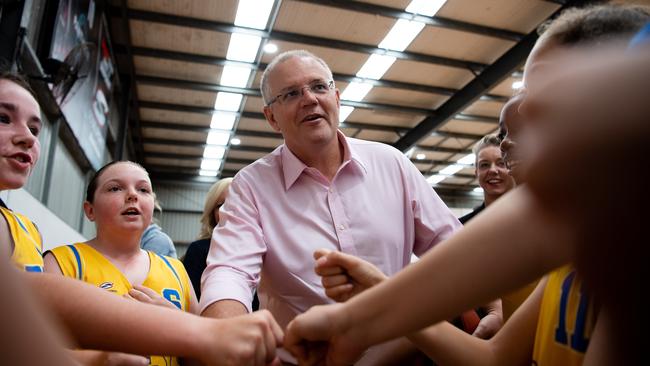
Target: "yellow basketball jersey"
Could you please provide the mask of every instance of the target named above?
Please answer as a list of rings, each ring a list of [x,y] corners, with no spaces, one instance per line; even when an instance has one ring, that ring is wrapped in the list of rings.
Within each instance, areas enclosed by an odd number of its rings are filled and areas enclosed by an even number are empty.
[[[30,272],[43,272],[42,243],[41,235],[35,225],[28,219],[22,215],[0,206],[0,212],[7,222],[14,245],[13,251],[11,259],[20,269]]]
[[[81,280],[121,296],[127,293],[132,287],[125,275],[99,252],[87,244],[77,243],[73,245],[62,246],[55,248],[50,251],[56,259],[64,275]],[[189,311],[190,301],[190,281],[185,269],[179,260],[163,256],[147,251],[150,261],[150,268],[146,278],[142,285],[153,290],[183,311]],[[169,356],[151,356],[150,365],[178,365],[178,358]]]
[[[550,365],[581,365],[595,324],[596,314],[592,298],[586,293],[581,280],[572,266],[564,266],[550,274],[544,292],[539,315],[533,354],[533,365],[543,366]]]

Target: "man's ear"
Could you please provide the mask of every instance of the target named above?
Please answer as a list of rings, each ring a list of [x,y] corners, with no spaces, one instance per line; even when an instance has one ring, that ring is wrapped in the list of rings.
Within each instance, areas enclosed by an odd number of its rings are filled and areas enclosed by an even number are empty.
[[[274,115],[272,111],[270,106],[265,106],[263,110],[266,119],[269,124],[275,131],[279,132],[281,131],[278,122],[275,120]]]
[[[86,216],[91,222],[94,222],[95,219],[94,214],[94,208],[91,202],[85,201],[83,204],[83,209]]]

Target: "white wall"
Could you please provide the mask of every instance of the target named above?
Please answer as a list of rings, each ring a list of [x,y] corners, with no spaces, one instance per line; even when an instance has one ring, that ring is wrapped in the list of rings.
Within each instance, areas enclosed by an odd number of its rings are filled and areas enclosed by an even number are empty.
[[[14,190],[0,192],[0,196],[9,208],[30,218],[38,227],[43,238],[43,245],[45,250],[58,246],[88,240],[54,214],[24,189]]]

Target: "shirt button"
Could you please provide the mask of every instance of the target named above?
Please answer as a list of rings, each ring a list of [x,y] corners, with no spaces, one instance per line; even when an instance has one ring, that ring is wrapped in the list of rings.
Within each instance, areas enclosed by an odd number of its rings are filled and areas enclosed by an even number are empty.
[[[345,226],[341,224],[340,226],[339,224],[339,229],[341,230],[345,230]]]

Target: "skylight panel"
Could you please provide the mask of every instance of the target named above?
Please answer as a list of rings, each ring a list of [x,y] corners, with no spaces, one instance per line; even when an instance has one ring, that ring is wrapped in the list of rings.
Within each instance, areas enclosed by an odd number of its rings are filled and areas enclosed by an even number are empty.
[[[341,99],[344,100],[357,101],[361,101],[372,88],[371,84],[353,82],[348,84],[346,88],[341,95]]]
[[[339,112],[339,122],[344,122],[354,110],[355,108],[351,106],[341,106]]]
[[[232,130],[237,116],[235,113],[231,113],[218,111],[218,112],[213,113],[211,121],[210,128],[216,129],[227,130]]]
[[[399,19],[383,40],[377,47],[387,49],[403,52],[413,40],[420,32],[424,28],[425,24],[417,21],[410,21],[403,19]]]
[[[418,14],[422,15],[431,16],[435,15],[439,10],[446,2],[446,0],[413,0],[406,9],[407,12]]]
[[[254,62],[258,51],[261,40],[262,39],[258,36],[236,33],[232,33],[231,36],[226,58],[229,60],[241,61],[250,63]]]
[[[209,132],[206,143],[210,145],[226,146],[227,145],[230,138],[230,134],[231,133],[222,131],[216,130]]]
[[[246,87],[251,73],[251,69],[247,67],[234,66],[230,65],[226,65],[223,69],[221,76],[220,83],[221,85],[237,87]]]
[[[235,93],[219,92],[215,101],[214,109],[222,111],[231,111],[235,112],[238,111],[243,97],[242,94]]]
[[[237,11],[234,24],[238,26],[260,29],[265,29],[268,22],[269,15],[272,9],[274,1],[272,0],[239,0]]]
[[[395,62],[396,58],[391,56],[382,55],[376,54],[372,54],[361,68],[357,73],[356,76],[364,78],[380,79],[391,66]]]

